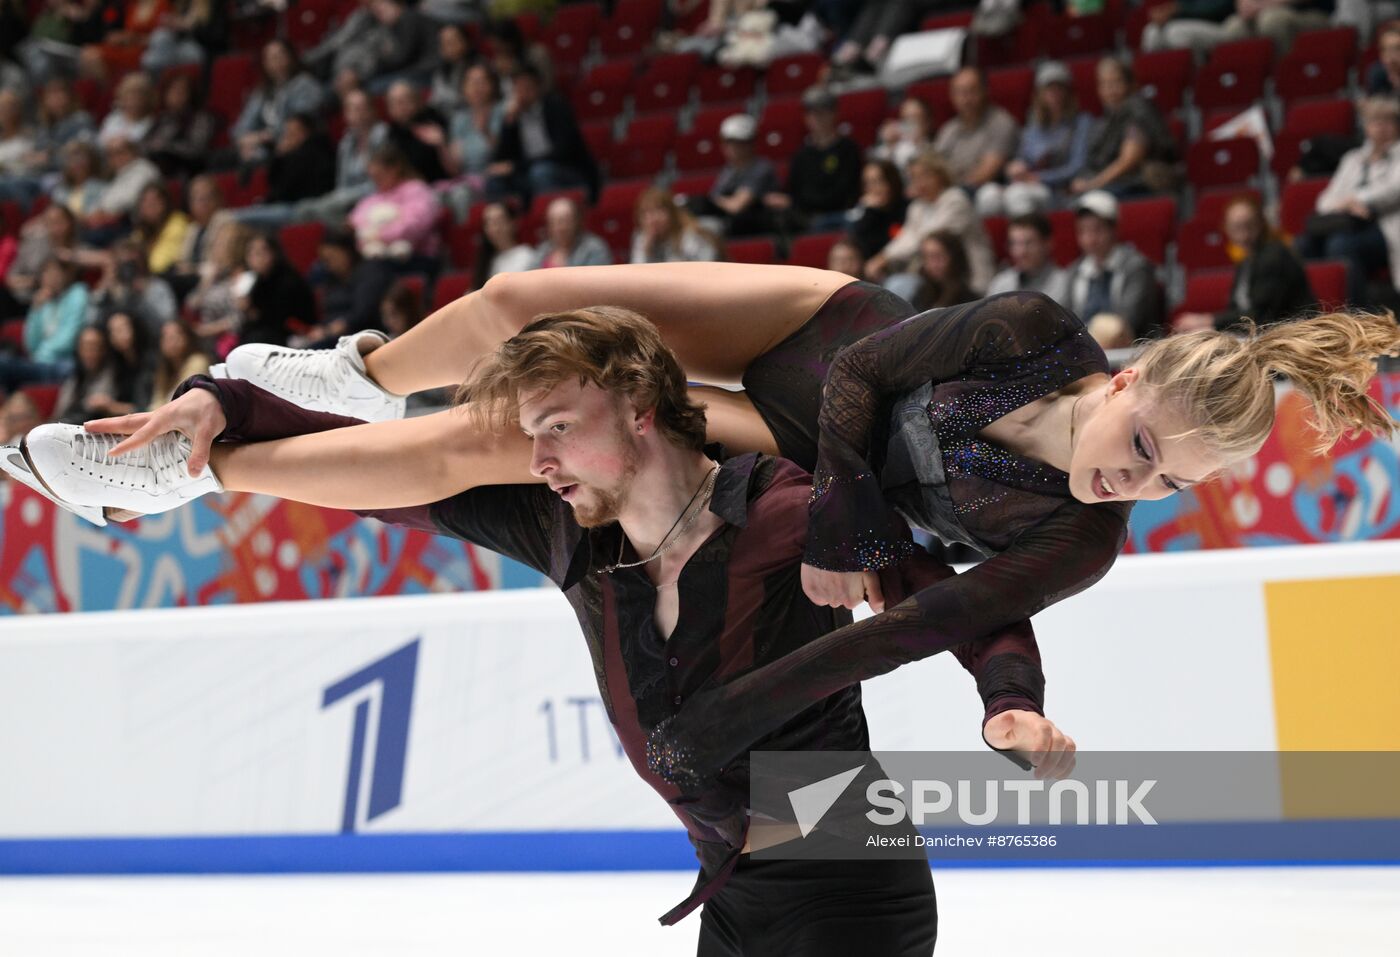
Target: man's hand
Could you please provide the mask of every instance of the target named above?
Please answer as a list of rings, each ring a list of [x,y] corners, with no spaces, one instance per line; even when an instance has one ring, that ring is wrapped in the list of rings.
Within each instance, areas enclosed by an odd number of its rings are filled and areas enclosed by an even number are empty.
[[[191,440],[192,450],[188,465],[189,474],[193,477],[199,476],[208,462],[213,440],[226,428],[226,420],[218,399],[205,389],[196,388],[151,413],[138,413],[84,422],[84,428],[90,433],[125,435],[129,437],[111,450],[110,455],[119,456],[147,445],[160,435],[177,430]]]
[[[983,728],[983,739],[992,747],[1001,750],[1015,750],[1035,766],[1035,779],[1062,779],[1074,770],[1076,746],[1074,741],[1063,733],[1048,719],[1031,711],[1019,710],[1004,711],[987,721]]]
[[[818,569],[804,563],[801,567],[801,581],[807,597],[815,604],[833,607],[855,608],[864,601],[868,601],[873,611],[878,614],[884,611],[884,601],[878,574],[872,571],[852,572],[834,572]]]

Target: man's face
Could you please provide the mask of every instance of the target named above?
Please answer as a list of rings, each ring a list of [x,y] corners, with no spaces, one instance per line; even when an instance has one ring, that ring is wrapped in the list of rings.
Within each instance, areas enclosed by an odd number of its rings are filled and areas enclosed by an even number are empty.
[[[1380,59],[1386,71],[1392,75],[1400,75],[1400,33],[1391,32],[1383,35],[1379,42],[1379,51]]]
[[[1076,237],[1082,253],[1100,260],[1106,259],[1111,252],[1116,242],[1116,226],[1092,214],[1080,214],[1076,220]]]
[[[416,91],[409,83],[400,82],[392,85],[389,90],[386,97],[386,110],[390,118],[396,123],[405,124],[410,122],[418,109],[418,101]]]
[[[560,248],[571,248],[578,238],[580,226],[578,210],[569,199],[559,198],[549,204],[546,214],[546,229],[550,241]]]
[[[981,111],[985,102],[985,93],[980,76],[973,70],[964,70],[955,75],[950,84],[950,99],[955,110],[961,115],[975,115]]]
[[[1034,228],[1023,226],[1015,226],[1010,228],[1008,235],[1008,253],[1010,261],[1015,269],[1022,272],[1036,272],[1045,265],[1049,254],[1049,242]]]
[[[639,417],[626,398],[571,379],[547,391],[520,396],[519,424],[533,444],[530,467],[532,474],[545,480],[573,509],[581,527],[595,527],[614,522],[627,503],[640,458],[636,428]]]

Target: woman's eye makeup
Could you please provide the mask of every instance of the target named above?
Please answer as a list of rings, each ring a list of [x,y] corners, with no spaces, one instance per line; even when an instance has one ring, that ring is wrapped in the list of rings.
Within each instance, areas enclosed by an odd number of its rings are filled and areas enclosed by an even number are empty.
[[[1146,449],[1140,432],[1134,432],[1134,444],[1136,452],[1145,460],[1150,461],[1151,457]],[[1164,476],[1162,479],[1163,485],[1170,491],[1177,492],[1182,489],[1169,479]]]

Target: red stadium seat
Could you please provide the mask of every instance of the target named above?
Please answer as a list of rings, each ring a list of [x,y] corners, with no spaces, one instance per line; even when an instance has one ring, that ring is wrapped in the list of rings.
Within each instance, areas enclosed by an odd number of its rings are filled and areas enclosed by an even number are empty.
[[[1009,218],[1004,216],[993,216],[984,218],[983,223],[992,247],[995,260],[1001,262],[1007,260],[1007,245],[1009,229]]]
[[[1182,105],[1185,90],[1190,86],[1194,65],[1192,54],[1189,50],[1164,50],[1138,53],[1133,60],[1134,73],[1141,93],[1165,115],[1174,112]]]
[[[959,28],[964,28],[970,25],[974,17],[974,11],[969,10],[940,14],[931,14],[925,17],[920,23],[919,30],[924,31]]]
[[[624,100],[631,88],[634,66],[631,61],[605,63],[591,70],[583,79],[575,93],[573,104],[578,121],[613,119],[622,112]]]
[[[1182,269],[1193,270],[1227,268],[1232,264],[1227,251],[1226,239],[1218,220],[1196,219],[1182,225],[1177,238],[1177,263]]]
[[[1192,273],[1187,277],[1184,295],[1178,309],[1183,312],[1216,312],[1224,309],[1229,306],[1230,293],[1233,287],[1234,269],[1221,269]]]
[[[768,97],[781,97],[800,94],[808,88],[816,84],[826,65],[826,57],[816,53],[806,53],[780,57],[771,63],[765,75],[766,89]]]
[[[906,88],[904,96],[916,98],[928,106],[932,115],[934,131],[953,115],[949,92],[949,78],[941,77],[917,82]]]
[[[1073,87],[1080,109],[1097,115],[1102,112],[1097,86],[1097,66],[1100,58],[1091,57],[1071,61],[1066,64],[1070,71]]]
[[[649,180],[609,184],[600,197],[597,206],[588,216],[588,228],[601,237],[620,258],[625,259],[625,254],[629,247],[634,226],[634,213],[637,200],[643,191],[652,185]]]
[[[578,62],[583,59],[603,17],[602,5],[595,3],[574,3],[559,7],[543,34],[542,40],[554,61]]]
[[[1254,139],[1241,137],[1217,141],[1202,139],[1192,144],[1187,152],[1187,168],[1190,181],[1201,188],[1247,183],[1259,173],[1260,157],[1258,145]]]
[[[324,222],[313,221],[304,223],[295,223],[284,226],[279,230],[279,236],[286,258],[303,274],[309,271],[317,258],[320,244],[326,229]]]
[[[1023,4],[1021,22],[1015,30],[1008,34],[997,37],[978,37],[976,41],[976,62],[988,69],[1000,66],[1020,65],[1032,62],[1039,56],[1056,16],[1049,3],[1033,3],[1028,6]]]
[[[1274,76],[1275,92],[1287,104],[1304,98],[1333,96],[1344,90],[1348,82],[1348,75],[1351,65],[1349,60],[1337,57],[1320,57],[1301,55],[1296,52],[1291,53],[1280,62]]]
[[[1306,262],[1305,267],[1309,283],[1322,309],[1327,310],[1339,309],[1346,303],[1347,277],[1347,267],[1343,262]]]
[[[608,58],[632,55],[641,52],[653,41],[661,16],[661,5],[653,0],[621,0],[614,8],[612,14],[603,24],[599,32],[601,52]]]
[[[451,303],[470,292],[473,286],[473,276],[471,272],[464,271],[442,273],[435,283],[430,311],[434,312]]]
[[[47,421],[54,416],[61,386],[54,384],[46,384],[44,385],[31,385],[22,387],[21,391],[28,395],[33,402],[41,419]]]
[[[987,74],[987,93],[990,100],[1009,112],[1020,122],[1024,122],[1030,105],[1034,84],[1034,72],[1028,67],[997,70]]]
[[[753,96],[758,76],[757,71],[747,67],[733,68],[718,66],[707,66],[701,68],[696,78],[696,86],[700,104],[733,103],[746,100]]]
[[[883,88],[854,91],[839,95],[837,110],[840,130],[866,149],[874,144],[879,127],[888,111],[887,92]]]
[[[450,225],[446,234],[446,245],[449,263],[456,269],[472,269],[475,263],[480,225],[473,226],[470,222]]]
[[[1303,231],[1307,218],[1314,212],[1319,195],[1324,191],[1328,183],[1328,178],[1321,177],[1313,179],[1289,183],[1283,190],[1280,203],[1280,227],[1288,236],[1296,236]]]
[[[290,7],[285,16],[286,39],[299,50],[305,50],[314,47],[324,36],[335,16],[335,5],[333,0],[305,0]]]
[[[788,263],[792,265],[826,268],[831,247],[843,238],[843,233],[838,231],[806,235],[795,238],[789,251]]]
[[[1324,134],[1349,135],[1355,131],[1355,113],[1352,103],[1346,99],[1330,99],[1292,104],[1285,113],[1283,131],[1294,131],[1311,135]]]
[[[755,148],[758,153],[775,161],[790,159],[805,138],[805,120],[800,100],[790,99],[769,102],[759,120]]]
[[[1193,220],[1199,223],[1209,223],[1218,228],[1222,223],[1225,211],[1236,198],[1246,196],[1262,202],[1262,191],[1256,188],[1228,187],[1201,191],[1197,197]]]
[[[606,157],[613,141],[613,121],[609,119],[579,124],[584,139],[593,157],[600,160]]]
[[[21,356],[26,354],[24,335],[25,331],[25,319],[11,319],[0,322],[0,343],[14,350],[15,354]]]
[[[236,120],[243,107],[248,93],[257,82],[257,69],[252,55],[247,53],[232,53],[219,56],[212,62],[206,106],[229,124]]]
[[[1049,214],[1052,230],[1052,245],[1053,255],[1058,265],[1067,266],[1080,256],[1075,228],[1075,213],[1071,210],[1056,210]]]
[[[1248,71],[1260,76],[1266,75],[1272,66],[1275,58],[1275,49],[1273,41],[1267,38],[1258,37],[1222,43],[1213,48],[1208,59],[1208,63],[1232,65],[1239,69]]]
[[[1232,107],[1245,108],[1263,97],[1265,72],[1253,72],[1253,67],[1244,67],[1232,61],[1213,61],[1205,65],[1198,74],[1193,85],[1193,96],[1197,108],[1205,111]]]
[[[767,238],[752,239],[729,242],[726,247],[727,261],[739,263],[772,264],[779,262],[775,240]]]
[[[1053,21],[1050,28],[1042,37],[1042,43],[1050,56],[1059,59],[1098,54],[1108,50],[1113,46],[1117,20],[1108,12],[1079,16],[1062,16]]]
[[[1175,235],[1177,210],[1176,201],[1168,196],[1132,201],[1125,201],[1120,207],[1119,234],[1122,239],[1131,243],[1142,253],[1158,265],[1166,265],[1166,247]]]
[[[1302,32],[1294,37],[1291,53],[1311,57],[1327,57],[1350,61],[1356,60],[1358,42],[1356,30],[1349,26]]]
[[[663,110],[677,110],[685,106],[689,99],[694,78],[700,66],[699,54],[674,54],[655,58],[633,84],[634,107],[640,112]]]
[[[667,113],[635,118],[629,125],[624,137],[610,148],[606,156],[606,162],[610,176],[620,178],[652,176],[660,172],[676,138],[676,119],[674,114]]]

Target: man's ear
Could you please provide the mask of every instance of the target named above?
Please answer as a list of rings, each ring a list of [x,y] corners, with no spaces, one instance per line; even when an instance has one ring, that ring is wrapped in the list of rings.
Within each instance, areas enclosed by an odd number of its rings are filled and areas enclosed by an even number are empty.
[[[654,428],[655,424],[655,407],[644,410],[636,411],[633,418],[633,428],[636,433],[640,434],[644,434]]]

